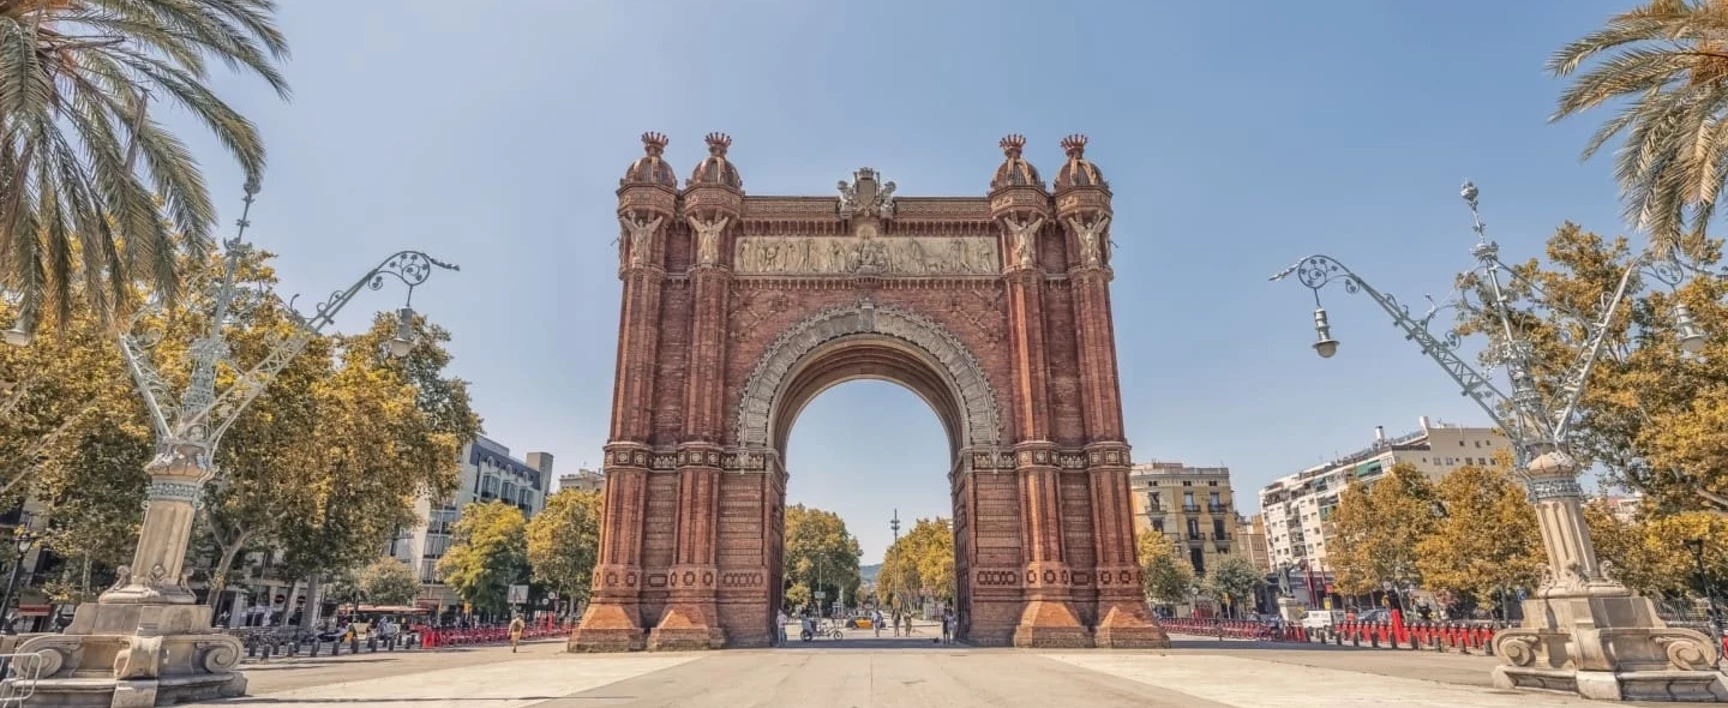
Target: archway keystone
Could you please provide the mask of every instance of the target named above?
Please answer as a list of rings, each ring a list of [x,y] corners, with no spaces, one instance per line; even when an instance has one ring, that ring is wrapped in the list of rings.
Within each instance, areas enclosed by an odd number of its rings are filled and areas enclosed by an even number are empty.
[[[1131,457],[1123,432],[1110,301],[1110,190],[1077,135],[1062,142],[1069,156],[1049,189],[1022,154],[1023,138],[1009,135],[989,193],[971,197],[906,197],[871,168],[857,169],[834,197],[747,196],[724,134],[707,135],[708,151],[682,186],[664,156],[665,136],[645,135],[646,152],[619,181],[619,275],[623,285],[616,379],[606,455],[605,511],[591,603],[568,644],[572,652],[768,646],[781,597],[786,436],[805,404],[831,386],[864,377],[903,384],[930,404],[949,436],[959,637],[979,645],[1168,647],[1141,596],[1127,480]]]

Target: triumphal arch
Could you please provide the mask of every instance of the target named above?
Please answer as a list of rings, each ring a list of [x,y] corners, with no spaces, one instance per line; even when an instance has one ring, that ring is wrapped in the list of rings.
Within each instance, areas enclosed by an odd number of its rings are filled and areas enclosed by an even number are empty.
[[[1061,141],[1067,157],[1049,187],[1023,155],[1024,138],[1010,135],[999,143],[1006,155],[982,196],[906,197],[873,169],[858,169],[826,196],[747,195],[725,134],[707,135],[708,152],[682,186],[664,154],[666,136],[644,134],[645,155],[631,165],[617,190],[623,294],[611,428],[605,452],[605,514],[591,603],[568,643],[572,652],[767,646],[781,598],[783,518],[788,462],[783,454],[790,428],[804,406],[829,386],[864,377],[898,382],[921,396],[936,412],[950,441],[960,638],[980,645],[1154,647],[1169,645],[1143,603],[1129,495],[1130,449],[1124,438],[1111,308],[1111,191],[1077,135]]]

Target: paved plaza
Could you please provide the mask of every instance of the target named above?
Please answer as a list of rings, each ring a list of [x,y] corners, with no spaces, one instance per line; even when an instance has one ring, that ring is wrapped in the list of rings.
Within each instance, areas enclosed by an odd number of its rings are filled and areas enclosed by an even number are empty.
[[[1170,651],[1032,651],[974,648],[859,634],[840,641],[797,643],[783,649],[709,652],[576,655],[565,653],[563,641],[530,642],[516,655],[504,647],[298,659],[248,665],[252,695],[222,704],[328,708],[334,704],[362,704],[370,708],[680,708],[699,706],[768,708],[811,706],[826,708],[1027,708],[1071,705],[1092,708],[1349,708],[1373,706],[1516,708],[1599,705],[1576,698],[1498,691],[1488,684],[1491,657],[1178,638]]]

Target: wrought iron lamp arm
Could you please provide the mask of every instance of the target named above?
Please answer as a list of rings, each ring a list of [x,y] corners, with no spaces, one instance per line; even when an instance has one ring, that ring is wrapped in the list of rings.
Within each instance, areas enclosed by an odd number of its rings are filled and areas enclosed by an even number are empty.
[[[334,318],[363,289],[381,290],[386,281],[385,276],[392,276],[408,286],[410,302],[414,288],[426,281],[435,267],[455,271],[459,266],[439,261],[420,251],[401,251],[387,258],[360,278],[349,288],[334,292],[329,299],[315,307],[315,313],[309,318],[293,313],[297,326],[295,333],[275,344],[261,361],[242,375],[205,408],[197,412],[187,423],[197,423],[210,418],[215,420],[209,438],[212,449],[239,415],[269,384]]]
[[[1608,334],[1635,277],[1647,262],[1647,257],[1638,257],[1627,267],[1614,292],[1595,321],[1586,321],[1587,335],[1573,364],[1564,375],[1560,387],[1561,408],[1553,415],[1553,436],[1556,442],[1564,441],[1587,383],[1588,376],[1599,358]]]
[[[1439,338],[1428,329],[1429,317],[1415,318],[1395,297],[1382,293],[1334,258],[1317,254],[1303,258],[1270,279],[1277,282],[1295,273],[1303,285],[1314,291],[1317,303],[1320,290],[1336,280],[1349,293],[1364,292],[1393,320],[1393,324],[1405,332],[1406,339],[1413,341],[1461,387],[1461,393],[1471,399],[1500,427],[1511,435],[1520,430],[1508,424],[1503,418],[1499,406],[1509,403],[1510,399],[1494,385],[1492,381],[1465,362],[1455,351],[1461,340],[1455,333],[1449,332]]]

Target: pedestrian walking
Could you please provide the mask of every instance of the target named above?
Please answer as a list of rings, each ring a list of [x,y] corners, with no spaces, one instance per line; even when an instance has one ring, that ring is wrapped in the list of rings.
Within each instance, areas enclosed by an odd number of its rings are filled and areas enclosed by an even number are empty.
[[[901,636],[901,616],[898,610],[892,610],[893,636],[897,637]]]
[[[883,615],[879,609],[872,610],[872,625],[876,638],[880,637],[883,621]]]
[[[787,635],[786,626],[789,619],[783,608],[777,611],[777,618],[776,633],[778,646],[785,646],[787,642]]]
[[[509,636],[512,649],[512,653],[517,653],[520,640],[525,629],[525,623],[519,613],[513,617],[508,629]]]
[[[951,610],[945,610],[942,619],[942,644],[953,644],[954,621],[955,619]]]

